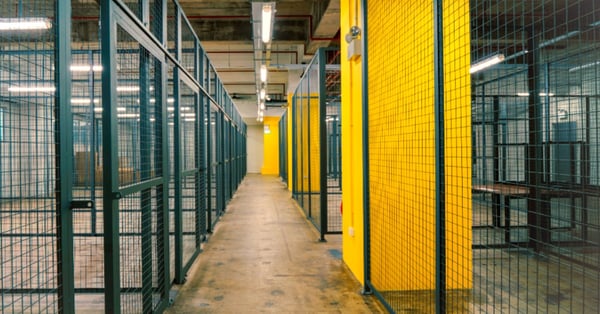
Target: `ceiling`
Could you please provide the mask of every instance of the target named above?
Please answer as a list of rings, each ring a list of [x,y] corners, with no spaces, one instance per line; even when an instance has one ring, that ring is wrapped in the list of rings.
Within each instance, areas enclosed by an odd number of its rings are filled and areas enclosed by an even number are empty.
[[[253,36],[252,2],[247,0],[180,0],[179,2],[229,93],[247,124],[256,124],[257,108],[257,92],[255,59],[256,57]],[[316,49],[333,45],[339,47],[339,0],[276,0],[275,5],[275,14],[272,39],[269,54],[264,49],[258,54],[268,66],[269,71],[267,89],[267,94],[271,101],[267,103],[266,116],[277,116],[282,113],[288,93],[295,88],[294,84],[302,73],[303,64],[309,63]]]
[[[288,93],[293,91],[302,73],[305,64],[309,63],[318,47],[339,46],[340,11],[339,0],[269,0],[275,2],[275,8],[271,46],[267,54],[263,46],[255,50],[255,42],[253,38],[253,23],[261,23],[253,20],[252,3],[261,1],[237,0],[178,0],[178,1],[228,92],[232,96],[234,103],[247,124],[257,124],[257,70],[255,59],[259,58],[261,62],[268,64],[268,80],[266,91],[271,101],[267,102],[266,116],[278,116],[283,113]],[[98,38],[98,0],[72,0],[73,10],[73,34],[75,42],[92,42]],[[137,10],[138,0],[123,0],[133,11]]]

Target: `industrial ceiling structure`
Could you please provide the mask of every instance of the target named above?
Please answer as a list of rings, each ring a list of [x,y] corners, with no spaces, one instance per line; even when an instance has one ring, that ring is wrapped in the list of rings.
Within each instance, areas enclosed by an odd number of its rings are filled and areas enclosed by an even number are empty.
[[[257,106],[259,102],[261,85],[265,90],[266,116],[281,115],[289,92],[293,92],[294,82],[298,80],[305,66],[320,47],[339,46],[339,0],[279,0],[271,2],[242,0],[180,0],[178,1],[200,40],[224,85],[247,124],[257,124]],[[98,36],[98,12],[90,11],[90,2],[96,0],[73,0],[73,41],[90,42]],[[270,43],[265,44],[260,41],[261,9],[264,2],[272,6],[272,31]],[[260,70],[262,64],[269,71],[266,83],[260,83]],[[139,0],[126,0],[125,3],[137,3]]]
[[[257,115],[257,99],[260,93],[260,64],[266,65],[268,72],[267,82],[265,87],[267,110],[266,115],[280,115],[288,93],[295,89],[294,82],[301,76],[304,65],[309,62],[318,47],[339,46],[340,18],[339,0],[276,0],[274,4],[271,41],[267,44],[261,43],[257,30],[260,25],[262,17],[256,11],[257,4],[262,6],[262,1],[234,0],[180,0],[179,2],[213,63],[220,77],[247,124],[255,124]]]
[[[221,78],[224,84],[247,124],[257,123],[257,99],[260,93],[259,78],[260,64],[266,65],[268,72],[266,87],[267,111],[265,115],[280,115],[283,110],[277,108],[284,105],[288,93],[295,89],[294,82],[302,75],[303,65],[308,63],[318,48],[339,45],[339,0],[279,0],[274,2],[273,29],[270,43],[260,45],[259,35],[256,31],[261,22],[261,14],[253,14],[253,2],[246,0],[182,0],[179,1]]]

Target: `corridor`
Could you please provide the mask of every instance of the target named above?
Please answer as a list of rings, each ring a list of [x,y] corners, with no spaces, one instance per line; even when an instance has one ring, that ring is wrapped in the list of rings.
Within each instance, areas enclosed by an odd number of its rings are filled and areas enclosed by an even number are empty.
[[[328,235],[326,243],[318,242],[318,234],[296,206],[290,194],[278,177],[249,174],[243,181],[201,254],[190,270],[185,285],[173,287],[178,291],[173,304],[165,313],[254,313],[265,312],[288,313],[383,313],[374,297],[360,295],[361,285],[350,273],[341,261],[341,235]]]

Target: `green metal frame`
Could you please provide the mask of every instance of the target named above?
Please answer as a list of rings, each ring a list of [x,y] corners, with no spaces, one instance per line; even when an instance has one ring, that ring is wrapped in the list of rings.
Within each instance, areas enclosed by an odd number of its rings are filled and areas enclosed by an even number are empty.
[[[11,237],[47,237],[56,242],[56,286],[27,289],[27,293],[57,294],[53,305],[59,313],[75,313],[77,309],[76,293],[104,293],[104,312],[111,313],[125,312],[123,296],[132,293],[136,294],[136,310],[146,313],[164,311],[170,302],[169,289],[173,283],[183,283],[187,272],[200,253],[202,244],[235,192],[246,173],[246,127],[181,9],[177,1],[157,0],[153,1],[141,0],[131,8],[120,0],[100,1],[100,50],[71,50],[71,3],[67,1],[54,1],[53,49],[2,51],[1,55],[20,54],[48,56],[54,54],[54,81],[56,88],[53,98],[55,123],[53,160],[49,159],[47,172],[55,171],[55,175],[45,174],[57,185],[50,199],[57,204],[55,209],[28,211],[55,214],[56,232],[35,233],[25,232],[6,234]],[[132,151],[119,151],[123,140],[116,136],[123,125],[118,118],[116,105],[123,95],[116,96],[118,54],[129,54],[139,62],[139,76],[129,82],[155,86],[154,93],[143,87],[139,92],[139,120],[135,126],[141,130],[152,129],[154,133],[135,130],[125,136],[135,144]],[[104,288],[75,285],[75,270],[83,265],[75,265],[76,243],[84,237],[102,238]],[[96,209],[95,170],[89,172],[90,185],[77,186],[78,199],[74,199],[74,160],[74,131],[79,142],[93,156],[102,149],[102,201]],[[96,119],[93,105],[74,114],[71,102],[72,90],[76,83],[84,87],[79,91],[91,100],[101,95],[95,89],[99,81],[93,73],[72,79],[71,65],[75,54],[79,60],[93,65],[99,55],[103,70],[101,76],[102,114]],[[135,237],[140,243],[132,254],[142,260],[139,287],[122,287],[121,279],[126,265],[120,265],[123,237]],[[174,88],[174,134],[193,134],[195,147],[185,147],[181,136],[169,137],[169,116],[167,87],[171,82]],[[119,153],[131,154],[134,174],[139,174],[131,184],[121,185],[119,175]],[[135,232],[120,230],[120,213],[134,213],[143,220],[154,223],[137,223]],[[167,11],[174,8],[176,13],[176,51],[169,50]],[[117,29],[134,39],[141,49],[117,49]],[[74,232],[73,212],[89,215],[88,231]],[[183,98],[196,108],[195,122],[184,124],[182,117]],[[217,215],[211,213],[211,175],[214,171],[217,179]],[[192,204],[183,204],[183,197],[190,198],[189,187],[184,187],[184,181],[196,184]],[[102,210],[103,230],[96,230],[96,213]],[[185,42],[194,46],[183,49],[182,26],[189,28]],[[96,157],[85,161],[87,169],[97,168]],[[186,224],[184,215],[195,214],[195,222]],[[170,233],[169,224],[172,213],[175,224],[175,233]],[[194,71],[187,72],[184,62],[194,62]],[[184,238],[196,244],[191,249],[183,245]],[[174,65],[172,82],[168,78],[170,65]],[[136,205],[119,204],[125,197]],[[215,122],[216,137],[212,137],[211,122]],[[211,146],[215,148],[217,160],[212,161]],[[195,160],[183,155],[192,149]],[[22,293],[22,289],[5,289],[10,293]],[[170,144],[173,148],[174,160],[169,160]],[[74,125],[74,119],[91,119]],[[171,261],[170,249],[174,250],[175,262]],[[168,181],[172,176],[174,182],[172,191]],[[176,244],[173,249],[169,244],[173,238]],[[34,307],[24,302],[23,309]],[[171,268],[176,277],[171,281]],[[171,164],[175,171],[169,174]],[[172,203],[168,197],[174,193]],[[95,141],[102,135],[101,143]]]
[[[57,249],[58,254],[57,258],[58,286],[58,310],[63,313],[75,313],[74,282],[73,237],[72,194],[73,176],[73,163],[71,158],[61,158],[61,156],[73,156],[72,131],[71,88],[71,72],[69,68],[71,61],[71,23],[56,23],[56,44],[55,61],[56,65],[55,80],[57,87],[55,97],[55,103],[58,108],[57,129],[57,149],[59,153],[56,157],[57,177],[57,187],[60,192],[56,193],[57,203],[57,226],[58,230]],[[71,20],[71,4],[67,1],[56,1],[56,21]]]

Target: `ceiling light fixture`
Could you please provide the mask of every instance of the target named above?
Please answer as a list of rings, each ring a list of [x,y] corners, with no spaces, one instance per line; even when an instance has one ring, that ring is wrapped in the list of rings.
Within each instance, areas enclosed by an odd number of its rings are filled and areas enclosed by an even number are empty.
[[[30,30],[43,30],[51,28],[51,22],[46,18],[0,18],[0,31]]]
[[[8,87],[8,92],[20,92],[25,93],[44,92],[55,92],[56,88],[53,86],[12,86]]]
[[[568,70],[570,72],[572,72],[588,68],[598,65],[600,65],[600,61],[597,61],[593,62],[585,64],[578,66],[573,67]]]
[[[102,65],[92,65],[94,66],[86,65],[82,65],[74,64],[70,66],[70,70],[73,72],[88,72],[91,70],[94,72],[101,72],[103,69]]]
[[[80,104],[89,105],[91,102],[90,98],[72,98],[71,101],[72,104]],[[100,101],[100,99],[96,98],[94,98],[93,101],[94,104],[98,104]]]
[[[505,58],[506,57],[502,54],[498,54],[491,57],[485,59],[472,65],[470,69],[470,73],[472,74],[502,62]]]
[[[262,41],[265,43],[269,43],[271,39],[272,13],[273,15],[272,5],[269,3],[265,3],[262,7],[262,34],[261,32],[262,37]]]
[[[556,37],[541,43],[540,43],[539,47],[543,48],[544,47],[548,46],[563,40],[567,39],[576,35],[580,33],[580,31],[576,30],[577,31],[572,31],[562,35]]]
[[[266,65],[261,65],[260,72],[260,78],[261,82],[265,83],[267,80],[267,69]]]
[[[554,93],[549,93],[541,92],[540,91],[539,96],[546,97],[544,96],[553,97],[554,95]],[[522,97],[528,97],[530,94],[527,92],[519,92],[518,91],[517,96]]]
[[[263,87],[260,91],[260,99],[263,100],[264,100],[266,96],[266,92],[264,88]]]
[[[136,92],[140,90],[139,86],[117,86],[116,91],[119,92]]]

